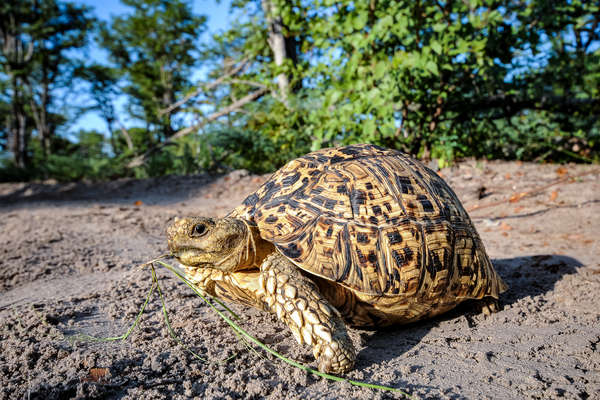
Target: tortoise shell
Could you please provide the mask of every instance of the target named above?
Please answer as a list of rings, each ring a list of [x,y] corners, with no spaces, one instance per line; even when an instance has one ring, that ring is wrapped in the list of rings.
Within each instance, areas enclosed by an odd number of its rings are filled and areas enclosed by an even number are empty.
[[[452,189],[433,171],[401,152],[372,145],[354,145],[313,152],[290,162],[279,170],[254,193],[246,198],[241,206],[231,212],[230,216],[244,218],[259,227],[262,238],[273,243],[279,251],[301,269],[361,293],[378,296],[410,296],[419,293],[432,299],[447,297],[451,300],[463,298],[479,298],[490,295],[497,298],[504,285],[494,270],[471,220]]]

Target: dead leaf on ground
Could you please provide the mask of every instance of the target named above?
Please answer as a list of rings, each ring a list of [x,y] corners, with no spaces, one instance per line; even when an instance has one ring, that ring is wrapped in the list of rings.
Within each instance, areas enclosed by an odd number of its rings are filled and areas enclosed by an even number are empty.
[[[87,382],[105,382],[108,380],[107,376],[109,371],[108,368],[90,368],[88,375],[84,378],[82,378],[82,381]]]
[[[514,208],[514,213],[518,213],[522,211],[524,208],[523,206],[519,206]]]
[[[504,178],[508,180],[511,179],[511,175],[510,173],[506,173],[504,177]]]
[[[143,202],[140,200],[138,200],[134,202],[134,204],[135,206],[139,206],[143,205]]]
[[[568,171],[565,167],[561,166],[562,167],[558,167],[555,171],[558,176],[561,177],[565,176],[568,172]]]
[[[506,237],[508,236],[508,232],[502,232],[502,235]]]
[[[513,229],[512,226],[508,225],[505,221],[501,222],[499,226],[501,230],[508,231]]]
[[[554,190],[556,191],[551,192],[550,197],[550,201],[555,201],[557,199],[558,195],[558,191]]]
[[[526,192],[523,192],[519,193],[515,193],[509,198],[509,202],[513,203],[518,202],[521,198],[525,197],[527,193]]]

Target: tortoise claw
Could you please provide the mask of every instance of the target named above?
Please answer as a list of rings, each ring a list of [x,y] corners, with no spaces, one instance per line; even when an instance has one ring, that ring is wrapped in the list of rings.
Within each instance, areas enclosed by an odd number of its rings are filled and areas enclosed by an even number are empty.
[[[496,312],[500,311],[501,309],[497,299],[490,297],[481,300],[476,303],[476,306],[479,312],[483,313],[487,317]]]
[[[338,375],[343,374],[353,369],[355,362],[355,351],[352,345],[349,341],[334,341],[315,346],[314,351],[315,357],[317,360],[319,372],[329,373]]]

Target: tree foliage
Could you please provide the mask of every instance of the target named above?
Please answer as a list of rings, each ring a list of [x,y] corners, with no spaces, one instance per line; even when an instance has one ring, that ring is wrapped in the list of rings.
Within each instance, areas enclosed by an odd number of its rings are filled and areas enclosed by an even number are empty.
[[[577,137],[581,146],[598,154],[600,99],[600,37],[598,5],[578,1],[568,2],[484,0],[456,1],[383,1],[357,2],[322,0],[301,1],[270,1],[272,8],[281,17],[284,37],[293,39],[296,56],[277,66],[269,44],[264,10],[253,1],[237,1],[233,6],[250,17],[216,38],[218,49],[236,48],[235,53],[251,58],[254,62],[237,81],[233,80],[229,91],[240,95],[253,89],[243,83],[249,81],[274,86],[275,78],[283,72],[290,75],[296,89],[287,106],[276,96],[264,100],[256,113],[239,116],[239,126],[252,126],[253,130],[282,144],[284,153],[288,144],[304,143],[312,149],[354,142],[370,142],[401,149],[414,154],[448,160],[462,156],[536,158],[553,149],[570,158],[559,145]],[[522,151],[532,139],[544,145]],[[226,92],[220,99],[227,104]]]
[[[177,113],[164,113],[160,111],[170,105],[192,87],[190,78],[193,67],[199,63],[197,51],[198,37],[205,29],[205,17],[193,15],[189,0],[166,1],[162,0],[123,0],[123,3],[133,9],[132,14],[115,17],[109,27],[105,26],[101,29],[101,44],[110,52],[110,59],[116,66],[124,81],[123,92],[128,96],[130,116],[146,124],[149,133],[148,140],[152,142],[161,141],[170,136],[183,124],[183,120],[177,118]]]
[[[596,2],[541,0],[378,0],[361,1],[309,0],[233,0],[230,5],[236,21],[201,45],[199,39],[206,27],[206,17],[195,15],[188,0],[121,0],[131,10],[92,30],[93,20],[86,9],[56,0],[42,2],[28,1],[0,5],[2,52],[0,56],[0,110],[6,121],[0,129],[0,144],[14,155],[14,164],[21,167],[37,159],[36,176],[62,175],[66,180],[89,176],[106,178],[123,174],[141,176],[241,167],[262,173],[276,168],[293,157],[323,147],[367,141],[446,163],[462,156],[547,161],[600,161],[600,7]],[[73,116],[56,95],[76,77],[86,79],[94,107],[106,122],[107,132],[102,138],[90,130],[57,138],[55,132],[67,126]],[[79,64],[71,51],[84,44],[96,31],[99,45],[110,53],[108,63]],[[81,173],[67,173],[62,167],[70,156]],[[127,107],[121,111],[115,104],[125,99]],[[94,140],[105,140],[102,146],[91,145]],[[80,146],[95,148],[88,154]],[[79,163],[82,157],[93,161]],[[201,82],[191,79],[203,75]]]
[[[65,96],[59,94],[72,84],[73,72],[79,61],[72,54],[72,50],[81,49],[86,45],[88,31],[94,22],[87,8],[58,0],[35,1],[31,0],[24,0],[17,2],[3,2],[0,6],[0,74],[3,78],[2,93],[5,102],[10,103],[10,112],[4,114],[3,137],[2,147],[12,152],[14,164],[22,168],[30,166],[31,150],[29,144],[33,131],[38,135],[45,157],[52,153],[52,142],[59,126],[64,124],[66,120],[63,108]]]

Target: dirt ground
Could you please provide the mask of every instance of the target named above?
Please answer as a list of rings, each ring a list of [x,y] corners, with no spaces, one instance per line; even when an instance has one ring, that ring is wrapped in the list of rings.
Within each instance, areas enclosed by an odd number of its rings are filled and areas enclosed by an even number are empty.
[[[138,327],[125,342],[95,343],[69,340],[69,336],[81,333],[105,337],[123,334],[135,318],[151,284],[150,271],[136,266],[166,251],[164,228],[176,215],[224,215],[267,178],[236,171],[222,177],[194,176],[92,183],[58,184],[0,184],[0,399],[124,398],[129,399],[187,398],[222,399],[253,398],[369,399],[400,398],[400,395],[326,381],[275,360],[249,352],[230,328],[167,270],[158,270],[173,328],[185,343],[210,361],[200,362],[168,336],[157,295],[152,299]],[[469,210],[496,268],[511,288],[501,298],[503,310],[487,318],[466,305],[436,319],[382,331],[350,330],[359,352],[356,369],[347,377],[404,389],[417,398],[482,399],[552,398],[600,399],[600,166],[558,165],[467,161],[440,171]],[[241,316],[241,325],[277,351],[315,368],[310,348],[297,345],[287,328],[272,315],[240,306],[232,306]],[[562,183],[519,196],[562,179]],[[220,361],[236,353],[235,359]],[[564,178],[584,174],[575,180]]]

